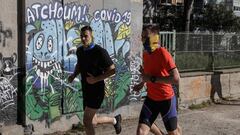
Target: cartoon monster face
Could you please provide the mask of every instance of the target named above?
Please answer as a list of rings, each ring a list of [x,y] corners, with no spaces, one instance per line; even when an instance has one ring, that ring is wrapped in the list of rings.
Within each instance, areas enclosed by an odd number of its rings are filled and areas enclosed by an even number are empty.
[[[16,69],[15,65],[16,66],[17,55],[16,53],[12,53],[14,54],[10,57],[2,57],[2,54],[0,54],[0,64],[1,62],[0,67],[0,72],[1,70],[0,74],[2,71],[3,76],[9,75],[13,75],[16,73]]]
[[[63,54],[65,49],[63,48],[64,36],[64,32],[63,34],[64,29],[62,20],[45,20],[47,21],[42,21],[41,24],[39,31],[31,36],[33,37],[30,41],[28,47],[27,54],[28,54],[27,58],[28,64],[32,65],[27,67],[32,68],[34,68],[36,72],[37,76],[38,76],[42,79],[47,80],[49,76],[50,75],[54,72],[61,73],[61,66],[60,64],[63,58]],[[33,26],[29,26],[28,28],[27,26],[27,31],[31,32],[31,28],[37,28]]]

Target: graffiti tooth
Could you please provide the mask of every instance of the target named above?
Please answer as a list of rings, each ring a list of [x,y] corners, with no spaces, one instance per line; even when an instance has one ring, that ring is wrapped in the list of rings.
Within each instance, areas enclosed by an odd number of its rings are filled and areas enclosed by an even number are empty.
[[[47,73],[43,73],[43,78],[46,79],[47,79],[48,76]]]
[[[44,77],[44,76],[42,71],[40,74],[41,79],[42,78]]]
[[[50,70],[51,75],[53,72],[53,70]]]
[[[45,66],[42,64],[45,62],[41,62],[41,67]]]
[[[43,62],[43,67],[46,68],[47,64],[46,62]]]
[[[47,62],[47,66],[49,67],[50,66],[50,62]]]
[[[61,68],[60,64],[57,64],[59,70],[60,68],[61,70]]]
[[[40,76],[40,70],[38,69],[36,73],[37,73],[38,76]]]

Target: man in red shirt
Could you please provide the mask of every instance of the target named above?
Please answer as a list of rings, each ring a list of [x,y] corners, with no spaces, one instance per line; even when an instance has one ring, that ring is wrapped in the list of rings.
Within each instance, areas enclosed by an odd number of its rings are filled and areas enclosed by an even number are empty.
[[[149,26],[143,28],[142,37],[143,44],[144,48],[143,57],[143,68],[141,67],[142,78],[142,82],[134,87],[134,90],[137,91],[141,90],[145,83],[147,87],[147,96],[145,100],[140,114],[139,123],[137,131],[137,135],[147,135],[150,131],[158,135],[162,134],[160,129],[154,123],[159,113],[161,114],[164,125],[169,135],[180,135],[181,130],[177,123],[176,98],[173,91],[172,84],[178,84],[180,78],[178,70],[169,52],[164,48],[159,45],[159,41],[158,31],[157,27]]]

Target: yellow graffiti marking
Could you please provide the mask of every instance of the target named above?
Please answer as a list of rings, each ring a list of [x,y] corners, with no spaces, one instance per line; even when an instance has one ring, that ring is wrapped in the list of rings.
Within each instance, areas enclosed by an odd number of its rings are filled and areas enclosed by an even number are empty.
[[[125,25],[127,24],[122,24],[119,29],[118,33],[117,40],[120,40],[126,38],[130,36],[130,26]]]
[[[72,21],[68,21],[66,22],[64,28],[65,26],[65,30],[68,30],[74,26],[74,22]]]

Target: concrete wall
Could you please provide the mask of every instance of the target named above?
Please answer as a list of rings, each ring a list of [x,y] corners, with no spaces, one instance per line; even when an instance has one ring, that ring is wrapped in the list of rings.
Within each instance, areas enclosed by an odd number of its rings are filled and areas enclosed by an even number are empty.
[[[24,8],[25,10],[25,21],[26,27],[24,32],[26,37],[26,52],[24,51],[26,58],[26,75],[24,76],[25,90],[24,96],[25,100],[25,113],[24,117],[27,125],[33,125],[35,130],[35,134],[39,134],[65,130],[71,128],[72,124],[82,121],[82,99],[80,78],[75,79],[73,84],[69,84],[66,80],[69,74],[73,72],[77,59],[74,52],[80,43],[79,34],[79,29],[85,25],[90,25],[94,30],[95,43],[99,44],[109,52],[117,68],[117,72],[115,76],[110,79],[106,80],[106,97],[99,112],[102,116],[108,114],[111,116],[121,112],[125,119],[138,117],[142,105],[141,98],[147,94],[144,90],[142,93],[135,93],[131,90],[133,85],[139,82],[139,67],[142,63],[141,56],[142,50],[141,46],[142,12],[142,0],[124,0],[120,1],[104,0],[63,0],[50,1],[42,0],[40,1],[26,0]],[[16,96],[18,87],[17,84],[17,68],[18,52],[21,51],[17,38],[17,5],[16,1],[9,1],[1,0],[0,8],[4,11],[0,13],[0,83],[0,123],[8,124],[12,124],[16,123],[17,115],[16,107],[17,109]],[[235,96],[239,95],[240,74],[239,70],[226,71],[211,73],[195,73],[181,74],[182,77],[179,89],[180,93],[180,106],[186,106],[208,100],[212,97],[213,99],[220,95],[224,97]],[[10,68],[6,67],[10,64]]]
[[[142,2],[139,0],[124,0],[120,1],[104,0],[82,0],[78,1],[74,0],[52,1],[40,1],[26,0],[26,5],[25,9],[26,13],[26,66],[27,70],[26,75],[26,117],[28,125],[33,124],[36,133],[42,131],[51,132],[57,130],[65,130],[71,127],[71,124],[81,121],[83,112],[81,87],[80,78],[75,79],[71,85],[67,81],[67,77],[74,71],[74,67],[77,61],[74,51],[80,45],[80,29],[85,25],[89,25],[93,28],[94,38],[94,42],[106,49],[112,58],[117,69],[115,76],[110,79],[106,80],[106,94],[105,99],[99,112],[104,113],[108,113],[128,104],[133,100],[135,101],[141,99],[142,94],[135,94],[132,90],[132,86],[139,81],[139,74],[138,70],[141,63],[140,53],[142,49],[139,47],[140,43],[140,33],[142,26]],[[134,16],[131,14],[133,9]],[[48,128],[47,131],[42,129]]]
[[[232,97],[230,98],[240,97],[240,69],[229,69],[227,70],[223,70],[212,72],[205,73],[201,72],[197,73],[183,73],[182,76],[179,89],[180,91],[180,106],[184,106],[186,107],[192,104],[198,104],[204,101],[208,101],[210,100],[214,101],[221,98],[227,98]]]
[[[10,0],[8,1],[4,0],[0,0],[0,10],[1,8],[0,17],[0,125],[2,124],[7,125],[16,123],[17,119],[17,99],[16,101],[17,95],[17,66],[18,68],[17,61],[18,57],[17,50],[18,46],[17,37],[18,30],[17,29],[17,1],[15,0]]]

